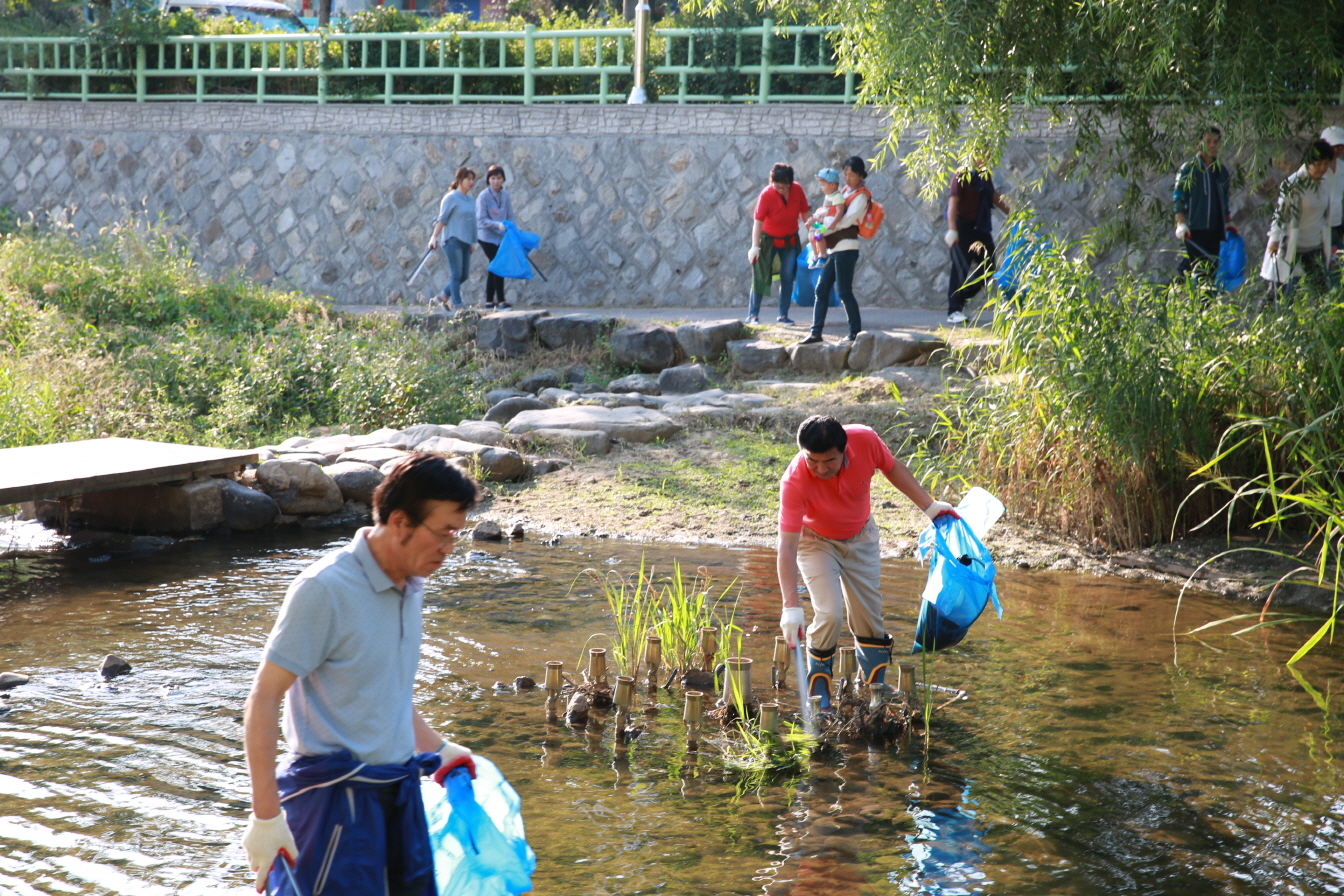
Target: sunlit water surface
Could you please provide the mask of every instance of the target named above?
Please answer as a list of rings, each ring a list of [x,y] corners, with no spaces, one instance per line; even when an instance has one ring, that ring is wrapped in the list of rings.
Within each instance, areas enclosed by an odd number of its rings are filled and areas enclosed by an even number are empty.
[[[764,551],[576,540],[549,547],[527,542],[458,552],[429,586],[418,701],[432,725],[495,760],[522,796],[540,894],[1324,894],[1344,891],[1344,800],[1336,735],[1342,664],[1337,646],[1299,663],[1301,682],[1282,663],[1310,630],[1292,626],[1240,638],[1172,636],[1173,589],[1074,575],[1002,572],[1004,619],[982,618],[963,646],[936,659],[930,679],[970,689],[972,697],[937,714],[929,738],[882,750],[851,749],[802,778],[743,792],[709,755],[688,763],[677,693],[664,694],[645,735],[619,756],[610,735],[546,726],[542,695],[495,688],[558,658],[572,668],[590,634],[604,629],[605,605],[581,574],[585,569],[635,571],[643,554],[659,572],[703,566],[720,585],[738,581],[747,651],[765,682],[777,614],[772,555]],[[27,672],[34,679],[0,703],[0,894],[179,894],[252,892],[239,841],[249,792],[242,753],[241,707],[287,581],[348,534],[184,543],[146,551],[89,547],[14,561],[0,583],[0,669]],[[909,561],[884,566],[888,622],[899,644],[909,644],[924,572]],[[1181,631],[1244,608],[1186,596]],[[105,684],[96,671],[109,651],[129,659],[135,673]]]

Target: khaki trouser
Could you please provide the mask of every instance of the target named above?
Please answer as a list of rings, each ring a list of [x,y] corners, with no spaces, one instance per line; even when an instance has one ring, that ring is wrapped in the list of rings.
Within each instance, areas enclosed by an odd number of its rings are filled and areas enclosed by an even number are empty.
[[[847,616],[851,633],[857,637],[872,640],[882,640],[885,634],[880,587],[880,555],[879,530],[871,516],[861,531],[851,538],[843,540],[824,538],[804,526],[798,547],[798,566],[811,598],[814,614],[807,631],[808,649],[826,651],[835,647],[839,637],[843,611]]]

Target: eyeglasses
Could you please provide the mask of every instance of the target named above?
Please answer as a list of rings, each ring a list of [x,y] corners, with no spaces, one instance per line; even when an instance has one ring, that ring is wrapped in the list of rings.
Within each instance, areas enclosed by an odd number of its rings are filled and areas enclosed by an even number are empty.
[[[451,550],[454,545],[455,539],[460,530],[456,528],[450,528],[445,533],[436,532],[423,523],[419,525],[426,530],[432,536],[437,539],[440,548],[446,551]]]

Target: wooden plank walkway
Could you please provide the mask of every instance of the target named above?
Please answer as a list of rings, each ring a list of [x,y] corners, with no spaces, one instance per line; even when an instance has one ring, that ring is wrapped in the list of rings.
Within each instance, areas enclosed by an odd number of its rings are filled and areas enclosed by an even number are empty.
[[[256,451],[241,451],[122,438],[106,438],[45,445],[0,449],[0,505],[45,499],[53,499],[126,487],[172,482],[236,470],[258,460]]]

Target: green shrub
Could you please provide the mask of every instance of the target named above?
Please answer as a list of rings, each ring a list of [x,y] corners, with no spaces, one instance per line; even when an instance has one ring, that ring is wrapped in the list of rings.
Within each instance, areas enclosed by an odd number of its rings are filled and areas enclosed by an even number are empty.
[[[266,288],[241,277],[209,279],[195,267],[186,246],[168,229],[133,221],[107,228],[86,245],[67,232],[41,232],[29,227],[0,238],[0,445],[11,446],[108,434],[222,445],[249,445],[278,440],[316,425],[348,425],[362,429],[456,420],[480,412],[477,361],[459,331],[432,335],[388,317],[348,318],[328,315],[323,304],[309,297]]]

